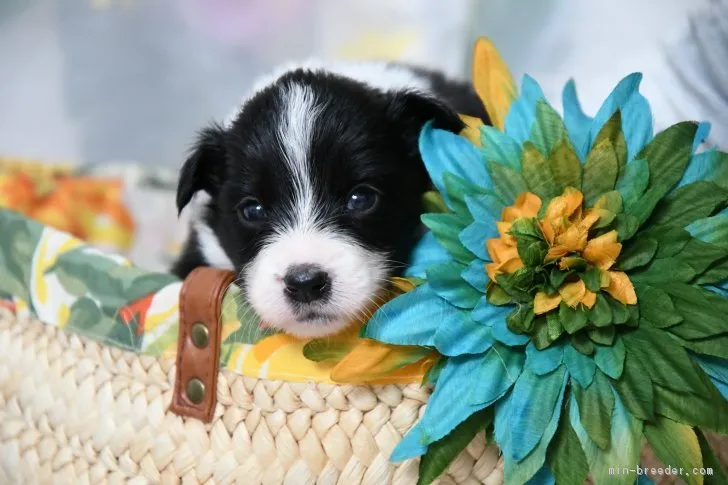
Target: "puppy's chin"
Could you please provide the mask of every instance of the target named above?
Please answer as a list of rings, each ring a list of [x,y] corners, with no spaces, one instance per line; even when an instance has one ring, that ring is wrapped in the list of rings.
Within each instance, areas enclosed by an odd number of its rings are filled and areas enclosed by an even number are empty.
[[[364,320],[368,316],[380,290],[386,285],[388,272],[384,255],[364,248],[345,235],[319,230],[309,229],[289,231],[277,234],[270,238],[244,272],[245,290],[251,305],[265,324],[300,338],[315,338],[329,336],[340,332],[356,321]],[[330,289],[325,298],[307,303],[294,302],[286,296],[285,273],[297,265],[315,265],[327,273],[330,280]]]

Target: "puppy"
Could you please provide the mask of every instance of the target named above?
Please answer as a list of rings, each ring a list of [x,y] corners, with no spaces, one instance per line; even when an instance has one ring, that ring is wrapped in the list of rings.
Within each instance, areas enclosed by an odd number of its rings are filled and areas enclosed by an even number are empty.
[[[183,278],[197,266],[207,265],[235,271],[249,303],[266,324],[302,338],[326,336],[342,330],[352,319],[363,314],[390,278],[406,266],[410,253],[422,232],[419,217],[422,210],[421,196],[431,185],[418,150],[418,132],[431,119],[436,127],[457,133],[464,127],[457,113],[488,118],[471,85],[421,68],[381,62],[331,64],[309,62],[304,65],[287,67],[257,83],[235,113],[223,124],[205,127],[181,171],[176,202],[180,212],[195,198],[189,239],[172,271]]]

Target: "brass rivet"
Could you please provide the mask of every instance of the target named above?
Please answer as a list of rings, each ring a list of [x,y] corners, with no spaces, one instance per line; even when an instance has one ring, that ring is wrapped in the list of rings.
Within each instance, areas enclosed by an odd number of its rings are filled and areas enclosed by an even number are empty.
[[[203,401],[205,394],[205,386],[201,380],[197,378],[193,378],[188,381],[186,391],[187,397],[192,403],[197,404],[201,403]]]
[[[193,343],[196,347],[201,349],[207,346],[209,342],[209,329],[204,323],[198,322],[192,326],[190,335]]]

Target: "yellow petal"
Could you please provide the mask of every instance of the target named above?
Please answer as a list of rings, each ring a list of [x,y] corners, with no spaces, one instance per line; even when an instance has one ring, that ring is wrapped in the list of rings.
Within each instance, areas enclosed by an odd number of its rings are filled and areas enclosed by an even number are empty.
[[[501,238],[506,244],[510,245],[515,246],[516,244],[515,238],[509,234],[512,226],[512,222],[506,222],[500,221],[496,223],[499,234]]]
[[[518,257],[517,247],[508,244],[501,239],[494,238],[486,241],[486,246],[489,254],[493,262],[500,263]]]
[[[556,238],[557,245],[558,244],[565,247],[572,252],[582,252],[587,245],[588,230],[582,228],[578,225],[572,225],[564,232]]]
[[[496,282],[496,278],[499,265],[498,263],[489,263],[485,265],[486,272],[488,275],[491,281]]]
[[[618,232],[613,230],[603,235],[589,241],[583,253],[585,259],[589,262],[603,270],[609,269],[613,265],[620,253],[622,245],[617,242]]]
[[[500,264],[498,268],[498,272],[503,273],[509,274],[514,272],[524,267],[524,264],[520,257],[516,257],[508,260]]]
[[[585,229],[588,230],[598,221],[601,215],[602,211],[601,209],[590,209],[586,211],[583,217],[579,223],[580,226]]]
[[[574,282],[564,284],[559,289],[559,293],[564,302],[571,307],[574,308],[579,304],[586,294],[586,287],[583,281],[579,280]]]
[[[494,127],[502,131],[504,130],[506,116],[517,95],[517,88],[513,78],[506,64],[493,44],[487,38],[481,37],[476,40],[473,57],[472,80],[475,90],[481,100]]]
[[[625,272],[609,272],[610,280],[609,286],[604,290],[614,298],[624,304],[632,305],[637,303],[637,297],[633,286]]]
[[[538,292],[535,297],[534,302],[534,314],[539,315],[545,313],[554,309],[559,306],[560,302],[562,301],[562,297],[558,293],[552,296],[547,295],[545,292]]]
[[[476,117],[460,114],[459,116],[465,124],[465,128],[459,134],[467,139],[476,146],[480,147],[481,145],[480,127],[484,126],[483,121]]]
[[[512,206],[505,207],[503,210],[501,219],[506,222],[512,222],[521,217],[537,217],[539,211],[542,203],[540,198],[535,194],[528,192],[524,192],[519,195]]]
[[[556,234],[555,230],[549,221],[545,220],[539,223],[541,230],[545,238],[549,245],[553,245],[555,240]]]
[[[554,246],[549,249],[545,258],[545,261],[548,262],[562,257],[569,253],[568,249],[564,246],[558,245],[559,246]]]
[[[547,208],[545,218],[547,220],[558,220],[566,217],[567,218],[573,214],[580,208],[583,202],[583,194],[578,190],[568,186],[561,195],[552,199]]]
[[[595,305],[596,301],[596,293],[587,290],[584,296],[581,300],[580,303],[584,305],[588,308],[590,309]]]

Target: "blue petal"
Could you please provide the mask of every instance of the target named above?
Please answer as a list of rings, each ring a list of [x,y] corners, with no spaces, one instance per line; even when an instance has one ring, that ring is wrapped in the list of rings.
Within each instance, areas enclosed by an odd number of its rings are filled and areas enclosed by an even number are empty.
[[[512,459],[510,454],[504,454],[504,474],[506,483],[522,483],[539,476],[546,460],[546,456],[549,445],[557,429],[563,407],[563,401],[568,378],[564,371],[558,399],[551,415],[550,419],[536,448],[523,460],[519,464]]]
[[[493,320],[492,329],[493,327],[493,337],[497,340],[509,346],[519,346],[526,345],[530,340],[529,336],[524,334],[517,334],[511,331],[507,326],[505,318],[497,320]]]
[[[563,91],[562,99],[564,114],[564,121],[567,132],[579,158],[583,163],[589,148],[589,130],[593,119],[586,115],[583,111],[577,95],[575,83],[573,80],[568,81]]]
[[[444,321],[434,337],[434,344],[437,350],[442,354],[448,356],[456,356],[470,354],[481,354],[491,348],[493,344],[492,329],[477,323],[468,317]]]
[[[724,398],[728,399],[728,360],[716,357],[691,354],[693,358],[706,373]]]
[[[505,133],[514,139],[520,144],[522,144],[529,139],[532,126],[535,120],[536,107],[539,100],[544,98],[543,92],[537,82],[529,76],[525,75],[522,82],[521,90],[521,94],[512,104],[505,121]]]
[[[476,221],[471,224],[461,231],[458,236],[459,241],[466,249],[474,254],[478,258],[483,261],[492,261],[487,251],[486,244],[486,240],[497,236],[497,232],[494,225],[487,224]]]
[[[566,365],[570,375],[584,388],[588,387],[591,383],[596,370],[596,364],[593,359],[579,352],[571,345],[566,345],[563,356]]]
[[[502,397],[513,385],[521,374],[525,358],[522,352],[513,350],[496,342],[484,357],[482,363],[483,367],[481,374],[488,377],[471,382],[471,391],[468,400],[471,404],[485,404],[487,407]]]
[[[728,299],[728,280],[726,280],[720,287],[712,286],[705,286],[705,288],[727,299]]]
[[[602,372],[613,379],[619,379],[623,372],[625,356],[625,352],[623,340],[617,336],[612,346],[595,345],[594,362]]]
[[[544,465],[525,485],[555,485],[555,478],[548,467]]]
[[[489,279],[485,270],[485,264],[483,261],[476,259],[469,264],[462,272],[461,275],[462,279],[472,286],[474,288],[482,293],[486,292],[487,283]]]
[[[436,295],[427,283],[395,298],[376,311],[365,328],[363,337],[369,338],[396,345],[409,345],[434,346],[434,337],[436,332],[445,319],[467,318],[467,314],[460,311]]]
[[[678,186],[679,187],[698,181],[708,181],[719,182],[721,178],[725,177],[728,167],[725,167],[726,162],[720,157],[718,152],[714,148],[692,156],[681,180]]]
[[[635,92],[623,107],[621,113],[622,131],[624,134],[627,147],[628,157],[628,161],[633,160],[636,155],[646,146],[653,137],[653,116],[648,101],[639,92]]]
[[[563,360],[564,345],[562,341],[551,345],[543,350],[539,350],[530,342],[526,348],[526,367],[532,372],[537,375],[544,375],[553,371],[560,366]]]
[[[504,204],[497,196],[488,194],[479,194],[474,196],[467,195],[464,199],[470,213],[475,221],[488,224],[496,228],[496,222],[500,220],[501,215]]]
[[[519,144],[508,135],[493,127],[484,125],[481,129],[482,152],[487,162],[495,161],[504,165],[520,173],[521,171],[521,149]]]
[[[454,262],[450,262],[439,265],[430,267],[426,270],[426,278],[433,291],[440,297],[456,307],[466,309],[472,309],[479,301],[483,293],[477,290],[468,284],[462,279],[461,274],[466,267],[460,263]]]
[[[610,94],[595,116],[590,129],[589,138],[589,148],[596,138],[600,131],[606,123],[614,114],[619,109],[625,106],[627,102],[634,94],[638,92],[642,77],[642,73],[633,73],[621,80]]]
[[[471,404],[468,399],[470,395],[473,384],[479,380],[488,379],[489,375],[484,374],[483,355],[468,355],[448,358],[447,362],[442,370],[436,387],[429,401],[421,421],[424,432],[424,442],[429,444],[442,438],[448,434],[458,425],[472,414],[486,407],[486,404]]]
[[[520,461],[530,453],[540,441],[554,413],[556,405],[564,391],[565,369],[561,367],[556,371],[545,376],[538,376],[527,370],[523,372],[516,382],[511,396],[510,413],[509,446],[507,450],[502,450],[513,460]]]
[[[506,316],[514,309],[513,305],[496,306],[489,303],[484,295],[472,311],[471,315],[474,320],[484,325],[493,327],[496,321],[501,320],[505,321]]]
[[[492,182],[486,169],[485,160],[477,148],[465,138],[447,131],[433,128],[429,121],[422,129],[419,139],[419,150],[434,184],[440,193],[447,199],[444,181],[444,173],[449,172],[477,186],[484,188],[492,188]]]
[[[642,474],[638,476],[636,483],[636,485],[655,485],[655,481],[654,483],[647,475],[643,474]]]
[[[707,122],[700,122],[696,131],[692,149],[692,153],[695,153],[699,147],[708,137],[710,133],[711,129],[711,124]]]
[[[428,267],[452,261],[452,257],[447,250],[442,247],[437,241],[431,231],[427,231],[414,248],[410,258],[410,263],[404,274],[405,277],[412,277],[425,278],[425,271]]]
[[[424,440],[424,434],[421,421],[412,427],[409,431],[398,444],[393,451],[390,457],[391,462],[399,462],[424,455],[427,451],[427,445],[423,444]]]

